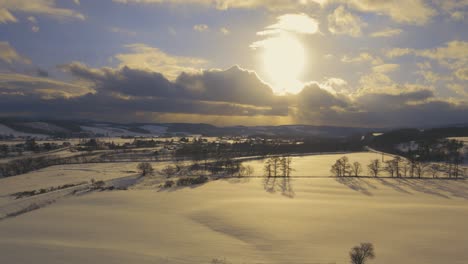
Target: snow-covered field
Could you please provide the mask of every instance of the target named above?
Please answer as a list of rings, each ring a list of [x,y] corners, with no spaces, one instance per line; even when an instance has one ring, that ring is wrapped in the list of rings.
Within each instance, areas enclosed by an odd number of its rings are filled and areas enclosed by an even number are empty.
[[[134,175],[137,173],[137,162],[122,162],[120,163],[96,163],[84,164],[62,165],[53,166],[43,169],[16,176],[4,178],[0,178],[0,206],[12,201],[9,194],[18,192],[35,190],[67,184],[73,184],[83,182],[88,182],[92,179],[97,181],[102,180],[104,181]],[[157,170],[168,164],[164,162],[153,163],[153,167]]]
[[[465,234],[468,230],[468,180],[401,179],[335,178],[317,177],[268,180],[261,178],[251,178],[218,180],[199,186],[161,190],[150,186],[152,179],[145,180],[126,191],[107,191],[62,198],[46,207],[0,221],[0,263],[180,263],[210,263],[215,258],[227,260],[231,263],[291,263],[348,264],[348,250],[361,242],[372,242],[376,249],[377,259],[373,263],[437,264],[441,263],[466,264],[468,259],[468,238]],[[136,175],[136,163],[108,163],[55,166],[15,177],[0,179],[0,205],[12,203],[11,193],[91,180],[107,180]],[[297,170],[293,176],[328,176],[330,165],[343,154],[294,157],[293,165]],[[351,161],[358,161],[364,164],[382,155],[369,153],[347,154]],[[261,161],[250,161],[256,168],[261,175]],[[168,163],[153,163],[157,170]],[[158,177],[154,176],[155,185],[159,185]]]
[[[351,247],[363,241],[373,242],[378,257],[373,263],[440,264],[466,264],[468,259],[468,243],[466,219],[468,219],[468,184],[464,181],[410,180],[405,181],[365,179],[352,179],[347,182],[340,182],[330,178],[293,179],[290,184],[295,196],[284,196],[279,186],[276,192],[265,192],[263,179],[239,180],[219,180],[194,188],[175,189],[170,191],[138,190],[104,192],[66,199],[42,209],[0,222],[0,262],[7,263],[210,263],[213,258],[225,258],[233,263],[348,263],[347,254]]]

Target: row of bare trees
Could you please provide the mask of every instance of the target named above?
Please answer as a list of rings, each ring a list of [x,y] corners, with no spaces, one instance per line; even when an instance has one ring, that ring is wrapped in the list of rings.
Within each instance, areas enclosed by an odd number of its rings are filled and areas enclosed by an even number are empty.
[[[288,156],[279,157],[275,156],[276,157],[271,157],[265,161],[264,172],[266,177],[290,177],[292,172],[294,170],[291,165],[292,161],[292,158]]]
[[[382,162],[378,159],[371,160],[367,167],[370,176],[377,177],[383,172],[385,172],[392,177],[402,178],[401,177],[421,178],[428,174],[434,178],[437,178],[444,173],[449,178],[457,178],[466,173],[458,164],[448,163],[427,163],[418,161],[415,159],[405,159],[397,156],[392,159]],[[351,163],[348,157],[343,156],[332,165],[331,172],[335,177],[352,176],[359,177],[363,172],[363,168],[362,163],[356,162]]]
[[[360,176],[363,171],[362,164],[358,162],[350,163],[348,156],[344,156],[339,159],[333,164],[331,168],[331,172],[336,176],[338,177],[349,176],[356,176],[356,177]]]

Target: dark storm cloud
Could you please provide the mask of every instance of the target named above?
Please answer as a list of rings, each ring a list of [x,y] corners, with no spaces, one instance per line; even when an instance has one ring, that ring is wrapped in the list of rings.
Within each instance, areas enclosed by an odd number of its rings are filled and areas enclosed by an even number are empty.
[[[372,92],[360,95],[356,100],[357,104],[362,108],[369,110],[375,110],[392,108],[396,109],[406,105],[411,102],[417,102],[424,101],[431,98],[434,98],[434,94],[432,90],[423,89],[422,90],[410,91],[402,91],[398,94],[394,94],[376,93]]]
[[[37,68],[36,71],[36,75],[39,77],[49,77],[49,72],[43,69],[39,68]]]
[[[325,90],[312,86],[309,90],[301,95],[298,106],[302,107],[295,112],[298,122],[307,122],[312,119],[318,124],[327,124],[351,126],[385,127],[406,126],[430,126],[448,124],[462,123],[467,122],[468,106],[465,102],[458,103],[437,99],[431,90],[424,89],[413,91],[402,91],[396,94],[378,93],[365,93],[355,97],[346,99],[340,99],[340,95],[334,95]]]
[[[268,118],[277,116],[288,117],[291,123],[357,126],[416,126],[466,122],[466,116],[468,109],[466,102],[454,102],[438,99],[432,90],[420,88],[418,90],[401,88],[388,93],[369,90],[353,94],[337,93],[317,83],[310,83],[297,95],[276,96],[270,87],[259,79],[255,73],[240,68],[236,66],[224,71],[214,70],[188,74],[183,72],[174,82],[159,73],[125,67],[118,69],[105,68],[93,69],[79,63],[72,63],[60,67],[75,76],[78,82],[71,84],[45,79],[4,74],[0,80],[0,111],[3,115],[19,113],[26,113],[43,116],[70,118],[96,118],[117,121],[141,121],[141,113],[149,114],[145,118],[154,114],[193,114],[203,116],[224,117],[237,116],[248,118],[259,116],[268,122]],[[64,90],[65,85],[68,85],[66,93],[59,93]],[[190,123],[195,120],[185,120]]]
[[[78,63],[71,63],[60,67],[77,77],[89,81],[93,84],[96,90],[101,93],[110,92],[115,92],[125,95],[133,96],[160,97],[175,99],[197,100],[234,103],[251,105],[272,106],[279,98],[274,95],[272,89],[266,84],[262,82],[254,72],[247,71],[235,66],[225,71],[217,70],[205,71],[193,74],[183,73],[173,82],[169,80],[160,73],[125,67],[118,70],[114,70],[105,68],[101,69],[92,69]]]
[[[320,109],[324,109],[334,107],[339,107],[344,108],[349,106],[348,102],[347,102],[338,96],[333,94],[326,90],[321,88],[318,84],[314,83],[306,86],[303,89],[296,97],[298,106],[301,110],[314,111],[319,111]]]
[[[27,110],[36,114],[47,115],[53,115],[57,113],[71,117],[81,117],[90,113],[116,115],[141,112],[154,113],[172,113],[228,116],[287,115],[288,111],[287,103],[279,104],[281,100],[273,94],[271,88],[259,80],[255,74],[237,67],[224,71],[208,71],[198,74],[181,74],[176,81],[170,81],[159,73],[125,67],[117,70],[108,68],[93,69],[79,63],[73,63],[59,67],[70,73],[94,91],[85,95],[71,96],[56,96],[50,97],[51,91],[47,90],[45,94],[40,90],[33,92],[12,93],[13,89],[4,89],[5,93],[0,90],[0,111],[13,113]]]

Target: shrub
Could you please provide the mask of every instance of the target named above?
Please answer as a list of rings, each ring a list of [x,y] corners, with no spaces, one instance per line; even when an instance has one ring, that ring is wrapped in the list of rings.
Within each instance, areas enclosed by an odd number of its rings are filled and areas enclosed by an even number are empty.
[[[167,166],[163,168],[160,172],[160,174],[161,174],[168,178],[173,176],[177,173],[177,169],[176,167],[171,165],[167,165]]]
[[[142,162],[137,165],[137,169],[141,172],[142,176],[146,176],[147,174],[151,174],[154,170],[151,164],[147,162]]]
[[[175,182],[171,180],[167,180],[169,181],[166,181],[163,187],[164,188],[170,188],[174,186]]]
[[[208,180],[209,179],[205,176],[198,176],[200,177],[190,178],[182,178],[177,181],[177,186],[186,186],[202,184],[207,182]]]

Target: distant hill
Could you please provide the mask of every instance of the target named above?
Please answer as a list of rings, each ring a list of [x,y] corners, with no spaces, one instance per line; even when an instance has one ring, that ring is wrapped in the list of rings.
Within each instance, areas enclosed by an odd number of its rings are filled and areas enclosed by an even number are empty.
[[[0,135],[5,136],[13,135],[14,136],[48,137],[52,136],[59,137],[109,136],[114,137],[128,136],[137,137],[171,135],[177,135],[181,136],[190,135],[213,136],[260,136],[273,137],[277,136],[288,137],[308,137],[312,136],[329,137],[346,137],[352,135],[359,135],[382,130],[380,129],[324,126],[298,125],[270,126],[239,126],[219,127],[208,124],[180,123],[132,123],[124,124],[109,122],[102,122],[86,120],[58,120],[36,119],[8,118],[0,119]]]
[[[211,136],[241,136],[286,137],[315,137],[342,138],[352,136],[365,136],[366,141],[376,146],[386,146],[403,142],[428,138],[468,136],[468,124],[461,124],[450,127],[440,127],[421,130],[412,128],[391,130],[387,129],[304,125],[260,126],[237,126],[219,127],[208,124],[184,123],[129,123],[125,124],[109,122],[102,122],[86,120],[60,120],[13,118],[2,118],[0,122],[0,136],[37,137],[86,137],[90,136],[117,137],[125,136],[130,137],[167,136],[186,136],[190,135]]]

